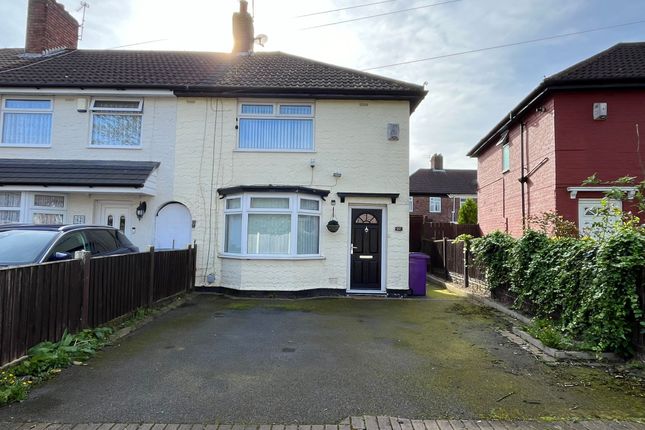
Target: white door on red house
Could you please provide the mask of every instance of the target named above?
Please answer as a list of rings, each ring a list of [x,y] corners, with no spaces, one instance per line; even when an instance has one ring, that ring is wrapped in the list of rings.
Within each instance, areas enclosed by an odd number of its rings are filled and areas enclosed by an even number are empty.
[[[98,209],[97,212],[98,217],[95,221],[97,224],[110,226],[118,229],[129,238],[132,238],[132,214],[132,204],[129,202],[97,202]]]
[[[598,213],[602,206],[602,199],[579,199],[578,204],[578,217],[580,234],[585,235],[594,235],[594,224],[599,228],[601,223],[612,224],[620,218],[616,215],[604,220]],[[615,200],[608,200],[608,206],[622,210],[622,202]]]

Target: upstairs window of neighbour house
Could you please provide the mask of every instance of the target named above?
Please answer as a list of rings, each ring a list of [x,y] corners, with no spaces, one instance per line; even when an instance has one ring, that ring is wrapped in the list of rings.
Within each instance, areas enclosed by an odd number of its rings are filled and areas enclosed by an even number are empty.
[[[227,197],[225,208],[225,230],[224,253],[227,254],[251,257],[295,258],[319,255],[321,204],[319,197],[309,196],[304,197],[297,194],[272,195],[252,194]]]
[[[313,131],[314,127],[314,105],[309,103],[240,103],[238,120],[239,132],[238,150],[263,151],[314,151]]]
[[[52,112],[52,100],[44,99],[14,99],[8,98],[3,100],[2,107],[2,144],[11,145],[40,145],[47,146],[51,144]]]
[[[506,143],[502,145],[502,172],[505,172],[510,170],[510,147],[508,143]]]
[[[109,100],[95,99],[92,103],[92,122],[91,145],[103,147],[139,147],[141,144],[141,136],[143,105],[143,100]]]
[[[442,209],[441,208],[441,197],[430,197],[429,200],[429,212],[434,213],[440,213]]]

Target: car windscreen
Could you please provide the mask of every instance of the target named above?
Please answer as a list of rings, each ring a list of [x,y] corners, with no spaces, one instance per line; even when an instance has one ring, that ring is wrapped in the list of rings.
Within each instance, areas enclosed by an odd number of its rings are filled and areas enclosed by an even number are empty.
[[[11,265],[35,263],[38,258],[43,252],[58,233],[57,231],[35,230],[8,230],[4,231],[0,231],[0,265]]]

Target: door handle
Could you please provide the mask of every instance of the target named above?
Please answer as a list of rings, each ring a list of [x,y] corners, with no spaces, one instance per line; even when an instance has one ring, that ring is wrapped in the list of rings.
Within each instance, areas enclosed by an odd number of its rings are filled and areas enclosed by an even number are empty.
[[[358,249],[358,247],[353,245],[353,243],[351,243],[350,246],[350,255],[353,255],[354,251],[354,249]]]

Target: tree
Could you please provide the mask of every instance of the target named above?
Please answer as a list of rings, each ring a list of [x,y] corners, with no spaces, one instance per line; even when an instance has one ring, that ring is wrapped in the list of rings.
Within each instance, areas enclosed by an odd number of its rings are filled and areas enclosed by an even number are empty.
[[[458,214],[457,224],[477,224],[477,203],[472,198],[468,198],[460,207]]]

